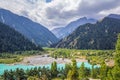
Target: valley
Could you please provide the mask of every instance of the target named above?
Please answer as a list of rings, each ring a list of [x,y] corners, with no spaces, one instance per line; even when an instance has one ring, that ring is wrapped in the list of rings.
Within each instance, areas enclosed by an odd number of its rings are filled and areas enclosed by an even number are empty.
[[[1,53],[0,58],[0,63],[11,64],[23,64],[27,65],[25,64],[32,65],[41,65],[50,64],[55,61],[56,61],[56,62],[61,64],[61,63],[65,64],[66,63],[70,63],[72,59],[76,59],[77,62],[90,62],[92,64],[100,64],[106,60],[109,61],[109,60],[113,60],[115,55],[115,50],[84,50],[68,49],[64,49],[48,48],[44,48],[44,51],[34,51],[36,50],[30,51],[23,51],[11,53]]]
[[[90,1],[91,0],[1,0],[0,3],[0,80],[120,80],[120,3],[116,0],[97,0],[99,1],[94,0]]]

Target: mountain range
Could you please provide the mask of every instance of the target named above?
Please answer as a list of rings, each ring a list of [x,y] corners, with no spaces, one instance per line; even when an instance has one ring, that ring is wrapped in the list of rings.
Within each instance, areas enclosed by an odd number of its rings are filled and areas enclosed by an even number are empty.
[[[48,46],[57,42],[58,40],[58,38],[51,32],[46,28],[40,24],[37,23],[32,21],[32,20],[29,19],[25,17],[21,16],[20,16],[9,11],[4,9],[0,9],[0,22],[4,23],[4,24],[8,25],[13,28],[17,31],[24,35],[24,36],[37,45],[46,46]]]
[[[90,24],[90,23],[83,25],[79,26],[75,31],[68,36],[59,41],[55,46],[57,48],[68,48],[72,49],[70,48],[77,49],[114,49],[115,47],[116,42],[118,33],[120,33],[120,15],[119,15],[112,14],[108,16],[103,19],[104,20],[99,21],[95,24]]]
[[[99,21],[98,21],[94,19],[89,19],[85,17],[79,19],[75,21],[69,23],[67,26],[54,29],[55,30],[50,31],[42,25],[31,20],[27,18],[13,13],[9,11],[4,9],[0,9],[0,23],[3,27],[4,25],[10,27],[15,34],[20,34],[23,41],[23,42],[26,41],[31,45],[35,47],[36,50],[37,48],[37,46],[48,46],[52,45],[52,46],[57,48],[61,48],[86,49],[114,49],[117,37],[117,34],[120,33],[120,15],[115,14],[111,14]],[[16,35],[8,35],[9,34],[13,32],[8,31],[1,27],[2,36],[1,39],[1,44],[4,43],[9,37],[12,41],[12,37],[14,39],[16,39]],[[2,28],[7,34],[8,36],[4,38],[5,41],[2,40],[2,37],[7,35],[4,35],[5,33],[2,32]],[[10,46],[11,44],[15,45],[14,44],[13,42],[9,42]],[[27,49],[27,44],[24,45],[26,45],[25,50],[29,49],[28,47]],[[35,49],[31,47],[30,50],[31,49]],[[10,36],[15,36],[15,38],[13,37]],[[18,50],[20,49],[15,48]],[[19,43],[23,44],[20,42],[19,42]],[[58,40],[61,39],[60,41]],[[8,30],[10,30],[9,28]],[[15,44],[17,44],[16,42]],[[2,45],[1,47],[3,47]],[[19,38],[18,39],[19,41]]]
[[[90,23],[94,24],[98,21],[97,20],[90,18],[92,19],[86,19],[88,18],[85,17],[81,18],[75,21],[70,22],[67,26],[59,28],[56,28],[51,31],[56,35],[57,38],[61,39],[69,35],[70,34],[77,28],[81,25],[88,23]]]

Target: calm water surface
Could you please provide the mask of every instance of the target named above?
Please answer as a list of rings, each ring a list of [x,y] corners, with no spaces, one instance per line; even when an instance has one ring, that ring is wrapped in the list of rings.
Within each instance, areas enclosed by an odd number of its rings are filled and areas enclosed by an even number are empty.
[[[0,74],[1,76],[4,72],[4,70],[12,70],[10,69],[15,70],[17,68],[21,68],[25,70],[36,67],[44,67],[41,65],[37,66],[27,65],[20,65],[22,64],[15,65],[1,64],[0,65]],[[92,68],[92,65],[87,62],[85,62],[84,61],[85,67],[89,68]],[[60,68],[64,68],[65,66],[65,64],[57,64],[57,67]],[[81,66],[82,62],[78,62],[77,65],[79,68]],[[50,68],[51,66],[51,64],[47,64],[49,65],[44,65],[47,69],[47,67]],[[95,67],[100,67],[96,65]]]

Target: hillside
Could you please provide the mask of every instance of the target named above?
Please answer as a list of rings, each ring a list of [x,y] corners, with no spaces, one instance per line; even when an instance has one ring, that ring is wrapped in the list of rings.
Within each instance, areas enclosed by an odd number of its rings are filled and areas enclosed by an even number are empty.
[[[0,22],[0,52],[12,52],[17,51],[32,50],[42,50],[42,48],[38,46],[37,46],[33,43],[31,42],[27,39],[21,34],[16,31],[8,26]]]
[[[22,34],[26,37],[33,42],[38,45],[44,46],[48,46],[52,44],[57,42],[58,40],[55,35],[46,28],[40,24],[37,23],[32,21],[29,19],[22,16],[17,15],[7,10],[1,9],[0,10],[0,22],[1,22],[8,25],[16,30]]]
[[[118,33],[120,33],[120,19],[116,18],[112,18],[108,16],[109,17],[105,17],[102,21],[100,21],[95,24],[87,24],[80,26],[71,34],[67,37],[58,42],[55,46],[57,48],[67,48],[82,49],[114,49],[115,47],[116,42]]]

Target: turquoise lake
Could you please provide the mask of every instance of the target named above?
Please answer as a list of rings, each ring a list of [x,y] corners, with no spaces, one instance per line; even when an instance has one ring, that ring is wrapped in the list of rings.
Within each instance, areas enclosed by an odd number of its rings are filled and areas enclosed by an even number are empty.
[[[4,72],[4,70],[12,70],[10,69],[15,70],[17,68],[21,68],[25,70],[36,67],[44,67],[41,65],[37,66],[27,65],[19,65],[21,64],[16,65],[12,65],[4,64],[0,64],[0,74],[1,76]],[[92,68],[92,65],[87,62],[85,62],[84,61],[85,67],[89,68]],[[57,67],[60,68],[64,68],[65,66],[65,64],[57,64]],[[47,64],[49,65],[43,65],[47,68],[50,68],[51,66],[51,64]],[[81,66],[82,62],[78,62],[77,65],[79,68]],[[93,66],[96,67],[100,67],[98,66]]]

